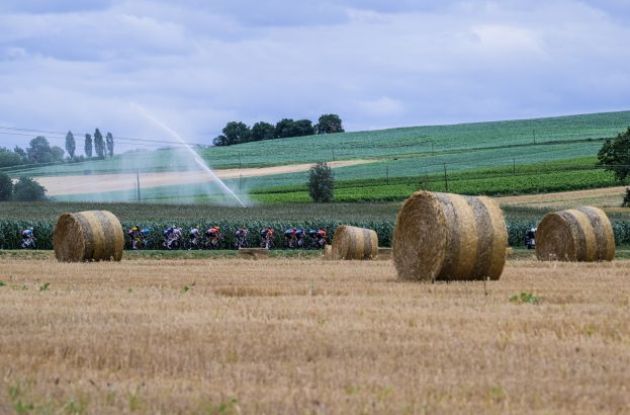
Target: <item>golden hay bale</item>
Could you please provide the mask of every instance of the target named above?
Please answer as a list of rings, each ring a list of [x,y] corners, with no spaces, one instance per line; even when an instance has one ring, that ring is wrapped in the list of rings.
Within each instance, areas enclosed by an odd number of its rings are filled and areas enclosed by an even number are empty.
[[[56,258],[63,262],[75,262],[109,260],[121,261],[124,247],[124,235],[122,227],[116,216],[107,211],[85,211],[76,213],[65,213],[60,216],[55,227],[53,238],[53,244]]]
[[[418,191],[406,200],[398,214],[393,237],[393,253],[394,261],[399,277],[403,279],[432,281],[437,280],[476,280],[489,278],[495,280],[499,279],[506,261],[507,231],[502,212],[492,200],[486,197],[471,197],[452,194]]]
[[[582,261],[612,261],[615,255],[615,241],[612,226],[605,212],[595,207],[587,206],[546,214],[538,226],[536,234],[536,255],[539,260]]]
[[[378,238],[376,232],[372,230],[344,225],[340,225],[335,231],[332,244],[332,257],[336,259],[357,260],[372,259],[377,256],[378,250]]]

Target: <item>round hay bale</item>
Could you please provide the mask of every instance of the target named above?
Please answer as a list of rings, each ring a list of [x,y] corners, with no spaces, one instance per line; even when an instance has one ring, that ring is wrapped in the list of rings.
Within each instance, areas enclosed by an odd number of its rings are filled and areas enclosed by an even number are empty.
[[[124,235],[122,227],[116,216],[107,211],[85,211],[76,213],[65,213],[60,216],[55,227],[53,238],[53,244],[56,258],[62,262],[76,262],[110,260],[121,261],[124,245]]]
[[[488,278],[495,280],[499,279],[506,261],[507,231],[502,212],[492,200],[486,197],[471,197],[452,194],[418,191],[406,200],[398,214],[393,237],[393,258],[399,277],[403,279],[428,281],[443,280],[482,280]]]
[[[357,260],[372,259],[378,255],[378,238],[376,232],[370,229],[367,229],[344,225],[340,225],[335,231],[332,243],[332,255],[334,259]]]
[[[615,241],[612,226],[605,212],[595,207],[586,206],[573,209],[550,213],[544,216],[538,226],[536,234],[536,255],[539,260],[580,261],[590,262],[595,261],[612,261],[615,255]]]

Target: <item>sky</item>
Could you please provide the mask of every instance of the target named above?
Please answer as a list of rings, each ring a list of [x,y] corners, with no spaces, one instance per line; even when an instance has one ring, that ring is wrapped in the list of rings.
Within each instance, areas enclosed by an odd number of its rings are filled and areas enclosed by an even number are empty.
[[[333,0],[311,1],[281,0],[182,1],[150,0],[96,0],[90,1],[0,0],[0,127],[83,134],[97,127],[118,137],[169,140],[168,134],[143,116],[141,107],[194,143],[209,144],[228,121],[239,120],[251,125],[258,121],[275,122],[283,118],[316,120],[323,113],[338,113],[349,131],[408,126],[522,118],[630,109],[630,2],[623,0],[584,1],[572,0],[427,0]],[[0,129],[0,146],[26,145],[34,133]],[[50,134],[51,141],[62,146],[61,135]],[[123,147],[142,144],[120,141]]]

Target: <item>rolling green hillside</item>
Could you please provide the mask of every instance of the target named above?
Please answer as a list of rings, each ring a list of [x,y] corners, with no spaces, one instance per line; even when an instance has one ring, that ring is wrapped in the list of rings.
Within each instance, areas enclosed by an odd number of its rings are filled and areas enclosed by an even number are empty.
[[[523,120],[435,126],[415,127],[270,140],[225,147],[210,147],[198,151],[212,168],[256,167],[311,162],[356,159],[371,159],[386,160],[423,158],[430,160],[430,164],[455,163],[477,166],[482,161],[488,162],[497,157],[518,157],[521,162],[533,162],[538,153],[552,153],[554,159],[592,155],[592,150],[600,146],[599,141],[617,134],[630,126],[630,111]],[[138,167],[150,171],[169,171],[189,164],[182,150],[167,150],[151,152],[137,152],[120,155],[108,160],[96,161],[31,169],[27,172],[32,175],[51,174],[114,172],[134,170]]]
[[[605,139],[616,135],[630,126],[630,111],[523,120],[437,126],[416,127],[282,139],[224,147],[211,147],[197,150],[212,168],[258,167],[334,160],[367,159],[372,163],[335,169],[338,200],[400,200],[412,190],[423,186],[435,190],[447,190],[441,179],[445,171],[452,179],[451,191],[492,194],[517,193],[607,186],[615,184],[608,173],[594,169],[595,155]],[[107,160],[34,168],[20,171],[12,170],[11,174],[48,175],[112,173],[140,170],[145,172],[182,170],[193,167],[182,149],[166,149],[157,151],[128,153]],[[261,201],[307,201],[308,197],[304,188],[307,172],[227,180],[228,185]],[[178,200],[183,196],[201,201],[212,197],[203,185],[177,186],[178,193],[173,194],[173,187],[165,186],[142,190],[147,200],[168,202],[170,197]],[[129,200],[133,192],[109,192],[103,200]],[[561,171],[554,171],[556,163],[565,164]],[[71,196],[63,200],[81,200],[82,196]],[[539,169],[545,169],[545,175],[538,175]],[[474,180],[465,172],[474,172]],[[520,170],[517,178],[512,170]],[[486,176],[486,172],[494,172],[492,176]]]

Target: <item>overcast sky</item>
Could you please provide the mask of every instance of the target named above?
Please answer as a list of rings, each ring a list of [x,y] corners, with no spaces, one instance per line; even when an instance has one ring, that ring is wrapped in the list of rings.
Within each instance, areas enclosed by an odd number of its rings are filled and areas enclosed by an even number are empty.
[[[118,136],[164,138],[168,136],[142,117],[138,104],[194,142],[210,143],[228,120],[242,120],[249,124],[262,120],[274,122],[284,117],[316,119],[320,114],[332,112],[341,115],[347,130],[519,118],[630,109],[630,2],[623,0],[588,1],[566,0],[512,0],[490,1],[334,0],[314,1],[278,0],[185,1],[147,0],[132,1],[0,0],[0,126],[58,131],[90,132],[97,126]],[[0,145],[25,144],[31,137],[0,134]]]

